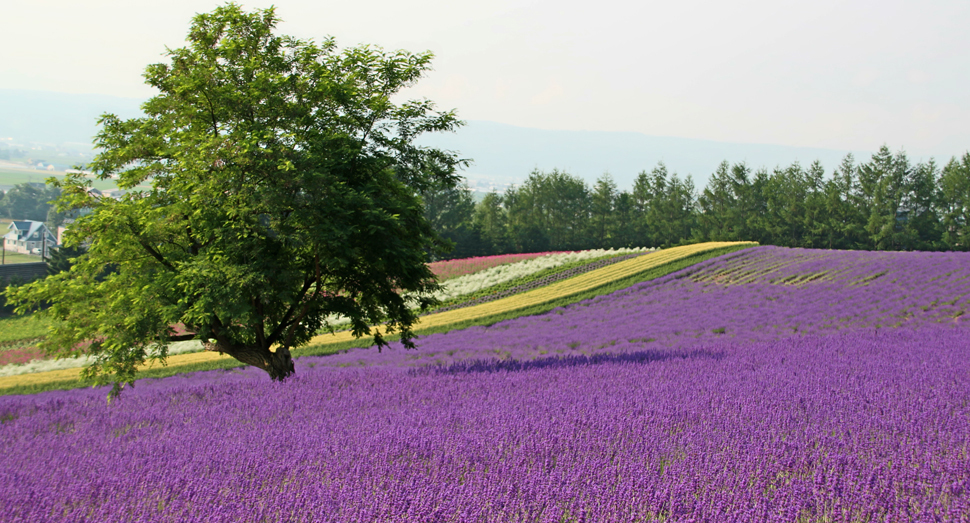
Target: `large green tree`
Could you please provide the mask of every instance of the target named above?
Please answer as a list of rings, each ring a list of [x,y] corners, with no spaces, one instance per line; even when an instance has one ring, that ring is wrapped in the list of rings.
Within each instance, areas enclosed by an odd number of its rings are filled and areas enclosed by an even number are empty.
[[[62,184],[61,208],[90,208],[93,212],[76,220],[68,234],[68,245],[90,244],[71,270],[8,292],[24,311],[49,301],[53,328],[43,347],[54,354],[86,353],[97,357],[84,374],[100,383],[114,381],[116,391],[133,380],[139,363],[166,356],[166,346],[183,329],[207,347],[265,371],[279,381],[295,372],[290,350],[308,342],[335,313],[349,318],[355,336],[373,335],[378,345],[386,343],[381,334],[399,331],[405,346],[413,346],[411,327],[418,317],[413,305],[427,305],[436,283],[425,261],[442,244],[424,215],[420,192],[458,183],[455,169],[463,163],[453,153],[415,146],[413,139],[423,132],[452,130],[461,124],[452,112],[438,112],[429,100],[392,103],[393,95],[415,83],[430,67],[431,53],[388,52],[368,46],[338,51],[332,38],[319,43],[273,34],[278,19],[272,8],[247,13],[233,3],[194,17],[185,47],[167,51],[171,62],[149,65],[144,78],[159,94],[143,104],[144,117],[129,120],[103,115],[96,145],[101,151],[89,168],[103,179],[113,176],[128,193],[119,200],[91,197],[81,176],[69,176]]]

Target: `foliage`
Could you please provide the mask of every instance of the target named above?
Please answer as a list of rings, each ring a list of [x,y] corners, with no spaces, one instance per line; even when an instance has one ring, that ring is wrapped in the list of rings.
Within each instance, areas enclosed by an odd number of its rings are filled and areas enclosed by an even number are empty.
[[[77,258],[84,254],[85,250],[82,246],[71,245],[73,246],[63,246],[51,250],[49,258],[46,260],[48,275],[52,275],[69,270],[74,264]]]
[[[16,220],[23,220],[46,221],[52,208],[51,202],[60,196],[60,189],[50,185],[44,186],[34,183],[22,183],[16,185],[0,198],[0,217],[10,218]]]
[[[133,381],[136,367],[147,360],[166,357],[166,344],[177,337],[172,326],[182,324],[208,347],[265,370],[273,379],[282,380],[294,372],[290,349],[305,344],[333,313],[351,318],[354,336],[371,335],[370,325],[384,324],[384,332],[398,331],[407,345],[417,313],[409,304],[429,305],[428,293],[438,288],[425,261],[443,245],[424,215],[419,194],[431,187],[457,184],[455,168],[463,163],[451,153],[415,146],[412,140],[424,132],[454,130],[460,123],[451,112],[436,112],[430,100],[392,103],[392,96],[415,83],[430,67],[431,53],[388,52],[368,46],[338,51],[332,38],[318,44],[272,33],[278,21],[273,8],[247,13],[233,3],[194,17],[185,47],[168,51],[170,62],[148,66],[145,81],[161,93],[142,105],[146,117],[127,120],[104,114],[96,145],[102,150],[89,167],[102,179],[117,175],[119,187],[130,190],[120,200],[92,197],[82,175],[69,175],[62,183],[61,209],[91,208],[68,231],[67,245],[91,244],[71,270],[8,292],[24,312],[42,301],[52,301],[53,330],[43,348],[61,356],[83,351],[97,359],[84,373],[98,382],[115,381],[114,393]],[[381,332],[374,332],[376,344],[383,344]]]

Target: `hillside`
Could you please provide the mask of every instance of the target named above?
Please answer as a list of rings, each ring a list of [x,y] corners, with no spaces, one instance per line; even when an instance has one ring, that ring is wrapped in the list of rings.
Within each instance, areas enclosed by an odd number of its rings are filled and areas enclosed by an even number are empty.
[[[601,267],[594,256],[589,271],[580,271],[571,277],[562,280],[545,278],[537,285],[524,285],[521,292],[503,298],[456,309],[452,307],[445,311],[424,316],[414,328],[417,334],[451,331],[473,325],[486,325],[509,318],[548,311],[557,306],[608,293],[636,282],[652,279],[723,253],[751,247],[751,242],[712,242],[657,251]],[[85,385],[80,379],[81,366],[92,364],[91,357],[51,361],[33,361],[37,356],[37,350],[30,347],[38,341],[35,333],[25,340],[5,339],[0,332],[0,354],[14,356],[16,364],[0,367],[0,391],[8,394],[60,388],[74,388]],[[223,354],[200,351],[199,341],[178,343],[161,365],[149,363],[141,367],[142,374],[153,376],[240,366],[240,362]],[[332,354],[353,347],[368,347],[373,338],[356,339],[349,330],[315,336],[308,348],[296,349],[295,355]],[[562,262],[574,256],[559,256]],[[529,259],[519,264],[533,264]],[[541,276],[546,273],[540,270],[535,276]],[[473,293],[468,298],[475,298],[479,294]],[[193,347],[188,351],[184,349],[188,344]],[[596,251],[585,251],[595,256]],[[573,267],[567,263],[564,268]]]
[[[328,521],[685,521],[734,522],[918,521],[963,522],[970,509],[967,471],[970,467],[970,330],[965,313],[970,304],[970,255],[963,253],[877,253],[755,247],[719,256],[605,295],[556,308],[547,313],[421,337],[418,351],[359,349],[336,355],[300,358],[300,374],[284,384],[272,383],[257,369],[204,372],[144,381],[107,406],[102,389],[0,397],[0,437],[17,451],[0,455],[0,468],[11,478],[0,486],[0,503],[14,520],[100,520],[155,521],[166,519]]]

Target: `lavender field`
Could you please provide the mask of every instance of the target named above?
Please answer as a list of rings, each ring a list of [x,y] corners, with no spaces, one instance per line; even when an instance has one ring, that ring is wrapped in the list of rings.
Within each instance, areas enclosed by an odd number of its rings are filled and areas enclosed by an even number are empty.
[[[665,278],[539,316],[422,338],[418,351],[355,351],[335,356],[299,359],[297,378],[283,384],[270,383],[259,371],[216,371],[143,382],[109,405],[102,390],[64,391],[0,399],[0,435],[7,449],[0,459],[0,513],[5,521],[785,521],[970,521],[970,330],[964,316],[970,294],[970,256],[960,254],[832,252],[759,247],[718,258]]]
[[[525,359],[561,355],[612,353],[650,349],[675,349],[702,343],[733,344],[774,340],[800,334],[815,334],[897,327],[917,328],[929,324],[960,326],[970,321],[964,313],[970,309],[970,256],[966,253],[937,253],[834,251],[779,248],[767,246],[742,250],[618,292],[533,317],[520,318],[492,325],[428,336],[418,342],[419,352],[358,350],[328,358],[323,364],[344,366],[448,364],[471,358],[508,358]]]

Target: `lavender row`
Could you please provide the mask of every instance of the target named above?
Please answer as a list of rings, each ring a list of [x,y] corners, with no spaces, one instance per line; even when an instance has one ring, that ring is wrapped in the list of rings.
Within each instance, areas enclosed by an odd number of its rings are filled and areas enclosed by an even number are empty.
[[[919,287],[923,283],[937,284],[941,283],[965,282],[970,276],[967,265],[970,260],[966,252],[884,252],[807,249],[793,249],[766,246],[739,252],[719,259],[706,265],[706,270],[697,271],[693,277],[694,281],[708,281],[723,284],[771,283],[801,285],[817,281],[839,283],[850,286],[865,285],[878,279],[884,279],[883,283],[892,282],[904,287]]]
[[[0,458],[0,508],[6,521],[460,521],[780,521],[965,521],[970,508],[970,334],[965,327],[933,324],[913,330],[858,331],[741,346],[726,339],[689,348],[518,362],[489,361],[407,371],[399,368],[336,369],[310,368],[288,384],[273,384],[254,372],[214,372],[141,383],[117,402],[106,406],[102,390],[0,399],[0,434],[8,449]]]

